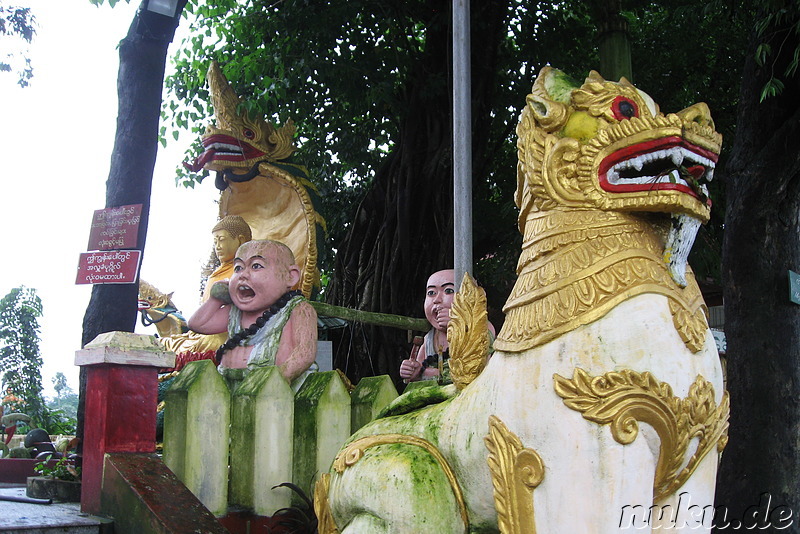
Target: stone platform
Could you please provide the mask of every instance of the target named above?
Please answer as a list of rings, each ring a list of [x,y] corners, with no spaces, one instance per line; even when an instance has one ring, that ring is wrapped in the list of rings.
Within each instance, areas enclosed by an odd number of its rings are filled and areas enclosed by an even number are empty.
[[[0,500],[0,532],[4,534],[44,534],[55,532],[70,534],[93,534],[111,531],[111,520],[88,515],[81,512],[79,503],[70,503],[34,504]],[[26,497],[26,490],[24,486],[13,484],[0,484],[0,496]]]

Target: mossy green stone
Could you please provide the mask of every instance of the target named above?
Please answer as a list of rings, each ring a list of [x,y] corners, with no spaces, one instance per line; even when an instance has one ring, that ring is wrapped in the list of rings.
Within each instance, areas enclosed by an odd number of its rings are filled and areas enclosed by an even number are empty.
[[[225,369],[225,373],[222,375],[230,391],[235,391],[239,386],[248,374],[247,369]]]
[[[350,434],[351,414],[351,401],[350,396],[336,370],[309,375],[295,397],[294,426],[294,451],[293,482],[310,495],[315,479],[320,473],[327,472],[336,454]]]
[[[375,377],[366,377],[361,379],[351,395],[352,408],[351,415],[351,431],[354,432],[375,418],[381,410],[398,396],[397,391],[391,379],[387,374]]]
[[[376,417],[379,418],[408,413],[426,406],[439,403],[453,397],[457,394],[457,390],[453,384],[442,386],[435,383],[429,386],[421,387],[409,390],[408,387],[405,393],[387,405]]]
[[[252,509],[253,501],[253,493],[252,482],[254,474],[253,470],[255,435],[255,400],[249,395],[236,395],[241,388],[237,388],[231,402],[230,489],[230,504]]]
[[[200,360],[186,365],[165,395],[164,462],[215,516],[227,514],[230,401],[230,391],[211,360]]]
[[[550,97],[554,100],[565,104],[569,103],[572,96],[572,92],[581,85],[574,79],[562,71],[555,70],[554,75],[546,80],[546,89]]]
[[[294,393],[276,366],[253,369],[237,388],[232,397],[230,496],[231,503],[253,510],[256,515],[272,515],[277,510],[290,505],[291,490],[285,488],[271,489],[276,485],[291,481],[293,457],[292,437],[293,431]]]
[[[348,494],[344,498],[354,506],[357,515],[348,526],[355,532],[384,531],[372,528],[369,522],[371,511],[386,505],[386,497],[402,495],[403,501],[394,503],[393,515],[415,514],[415,532],[453,532],[453,526],[463,525],[453,488],[442,465],[430,451],[421,445],[406,443],[383,443],[365,449],[362,457],[341,473],[333,472],[332,489],[342,482],[348,489]]]

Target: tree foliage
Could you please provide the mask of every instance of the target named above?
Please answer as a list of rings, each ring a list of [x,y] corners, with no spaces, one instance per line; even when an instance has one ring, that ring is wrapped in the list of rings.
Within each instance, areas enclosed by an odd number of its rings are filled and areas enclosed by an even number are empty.
[[[28,86],[33,74],[33,70],[30,58],[26,54],[26,47],[32,40],[35,33],[36,22],[30,8],[18,6],[4,5],[4,2],[0,2],[0,43],[4,43],[7,50],[17,48],[17,52],[6,52],[0,59],[0,72],[14,72],[18,77],[18,84],[23,87]],[[20,40],[25,44],[21,47],[15,46]]]
[[[61,397],[67,394],[72,392],[67,382],[66,377],[63,372],[57,372],[52,381],[57,397]]]
[[[61,410],[65,416],[75,419],[77,416],[78,396],[67,383],[66,376],[61,372],[57,372],[52,380],[54,388],[56,392],[56,397],[49,400],[47,405],[50,410]]]
[[[11,290],[0,302],[0,366],[3,388],[21,398],[23,411],[36,420],[41,418],[44,412],[44,406],[40,370],[43,362],[39,352],[39,325],[38,321],[42,314],[42,304],[35,290],[21,286]]]
[[[422,290],[427,274],[452,263],[451,40],[451,17],[449,0],[400,0],[376,3],[359,1],[323,3],[300,0],[240,2],[225,0],[210,3],[197,0],[186,6],[192,30],[175,58],[177,72],[167,80],[168,100],[164,108],[168,128],[187,128],[198,134],[211,119],[204,72],[215,58],[243,100],[243,108],[279,123],[291,117],[299,128],[297,160],[310,168],[323,199],[322,212],[330,229],[327,247],[336,251],[336,262],[322,267],[333,275],[327,293],[329,302],[361,309],[419,316]],[[530,2],[498,0],[472,3],[473,245],[476,278],[486,287],[493,323],[502,323],[500,308],[512,285],[520,243],[513,200],[516,180],[515,128],[519,111],[539,69],[549,63],[580,78],[599,65],[596,45],[602,33],[597,1]],[[701,100],[708,101],[721,132],[732,133],[739,75],[743,57],[747,8],[743,1],[707,4],[698,0],[645,1],[602,2],[618,6],[628,25],[632,47],[633,82],[652,95],[665,111],[676,111]],[[406,341],[370,330],[364,334],[371,341],[361,348],[372,357],[354,364],[366,372],[395,372]],[[702,277],[718,277],[722,219],[717,215],[699,240],[710,253],[691,260]],[[184,173],[178,178],[187,185],[202,178]]]
[[[754,56],[757,65],[765,69],[768,74],[759,95],[759,101],[763,102],[766,98],[778,96],[784,91],[786,81],[791,82],[796,76],[800,59],[800,46],[798,39],[800,35],[800,2],[796,0],[769,0],[762,3],[762,9],[756,23],[757,43]]]
[[[79,397],[68,384],[66,377],[63,372],[57,372],[52,381],[56,393],[56,397],[47,399],[47,407],[49,419],[46,427],[51,434],[74,434],[76,429]]]

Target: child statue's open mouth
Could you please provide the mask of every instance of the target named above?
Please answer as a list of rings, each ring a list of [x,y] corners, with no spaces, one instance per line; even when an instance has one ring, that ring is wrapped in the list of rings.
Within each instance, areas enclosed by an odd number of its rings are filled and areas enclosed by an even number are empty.
[[[240,284],[237,288],[237,293],[239,298],[243,300],[251,299],[251,298],[255,297],[255,291],[249,286],[245,284]]]

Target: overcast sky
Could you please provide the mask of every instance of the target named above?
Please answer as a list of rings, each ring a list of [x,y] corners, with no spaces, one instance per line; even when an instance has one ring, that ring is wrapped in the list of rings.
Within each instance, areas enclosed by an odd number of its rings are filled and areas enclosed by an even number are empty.
[[[0,96],[3,110],[0,121],[0,170],[3,180],[0,202],[0,223],[4,246],[0,261],[0,295],[21,284],[34,289],[43,301],[40,350],[44,362],[42,377],[46,395],[53,395],[52,379],[59,370],[65,374],[71,387],[77,392],[78,368],[74,366],[74,352],[80,348],[82,319],[90,296],[91,285],[74,285],[79,254],[86,251],[93,212],[104,207],[105,189],[117,117],[116,81],[118,66],[117,43],[125,36],[139,2],[120,3],[114,8],[92,6],[88,0],[19,0],[19,4],[30,5],[38,21],[37,35],[29,51],[35,73],[29,88],[19,88],[13,75],[0,72]],[[174,301],[187,317],[197,308],[201,266],[211,250],[210,229],[215,223],[217,193],[209,179],[193,190],[174,187],[174,171],[191,139],[184,137],[159,152],[153,183],[151,214],[141,277],[165,292],[174,291]],[[151,333],[155,329],[138,326],[137,331]],[[5,51],[7,43],[0,43],[0,50]]]

